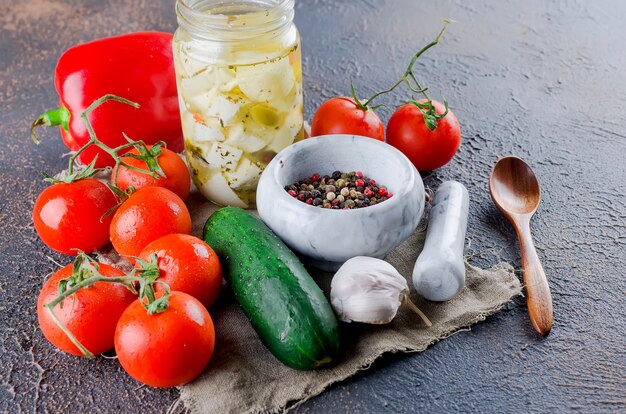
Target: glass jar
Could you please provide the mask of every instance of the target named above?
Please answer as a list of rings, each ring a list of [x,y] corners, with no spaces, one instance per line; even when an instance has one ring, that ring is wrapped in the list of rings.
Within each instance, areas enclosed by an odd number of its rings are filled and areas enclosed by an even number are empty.
[[[295,0],[177,0],[176,8],[179,27],[174,36],[173,48],[186,155],[195,185],[207,199],[217,204],[254,208],[257,184],[262,171],[277,153],[294,142],[303,138],[303,104],[300,38],[293,21]]]

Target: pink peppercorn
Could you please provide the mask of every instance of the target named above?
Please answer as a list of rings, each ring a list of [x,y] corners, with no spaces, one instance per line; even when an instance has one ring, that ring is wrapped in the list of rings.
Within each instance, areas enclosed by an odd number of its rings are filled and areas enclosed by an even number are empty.
[[[379,187],[378,194],[381,196],[385,196],[387,195],[387,191],[386,188],[382,187],[380,189]]]
[[[365,183],[363,179],[357,179],[355,182],[356,186],[359,187],[364,187],[365,185]]]
[[[314,182],[319,182],[321,177],[320,174],[316,173],[311,176],[311,180]]]
[[[313,198],[308,198],[306,201],[306,203],[312,205],[313,203]]]
[[[369,198],[374,194],[372,190],[368,187],[369,188],[365,188],[364,193],[365,196]]]
[[[361,171],[357,171],[355,174],[357,177],[362,178],[363,178],[363,173]]]
[[[370,179],[369,182],[371,186],[376,186],[377,183],[376,182],[374,179]]]
[[[295,191],[294,190],[290,190],[288,191],[289,195],[290,195],[295,198],[297,195]]]

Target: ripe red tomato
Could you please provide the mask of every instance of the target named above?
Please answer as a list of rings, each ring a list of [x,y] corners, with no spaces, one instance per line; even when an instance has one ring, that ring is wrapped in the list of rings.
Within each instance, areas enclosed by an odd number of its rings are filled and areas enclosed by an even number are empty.
[[[98,282],[91,287],[78,290],[75,294],[65,299],[61,305],[54,306],[53,311],[58,318],[84,347],[88,349],[92,354],[98,355],[114,347],[114,334],[117,322],[124,311],[137,297],[123,285],[118,283]],[[58,282],[72,275],[73,265],[68,265],[55,273],[45,282],[38,298],[37,309],[39,324],[44,335],[53,345],[65,352],[81,356],[81,352],[55,322],[49,312],[44,306],[58,297]],[[99,270],[102,275],[109,277],[125,276],[123,272],[113,267],[100,263]]]
[[[111,220],[111,216],[103,217],[105,213],[116,205],[117,200],[113,193],[100,181],[88,178],[70,183],[57,183],[45,189],[36,200],[33,211],[33,222],[38,235],[47,246],[59,252],[70,255],[76,255],[77,251],[71,249],[79,249],[87,253],[95,252],[109,242],[109,227]]]
[[[162,147],[162,151],[157,160],[163,171],[166,177],[155,178],[148,174],[133,170],[124,166],[120,166],[117,178],[117,185],[121,190],[126,191],[131,185],[137,190],[149,186],[157,186],[166,188],[177,194],[182,200],[186,199],[190,191],[190,176],[186,165],[182,159],[174,152]],[[125,156],[123,156],[123,161],[131,166],[142,169],[147,170],[148,168],[145,161]],[[126,154],[139,155],[139,151],[134,148]],[[152,145],[147,147],[151,149]]]
[[[138,298],[129,306],[120,318],[115,333],[115,349],[120,363],[127,373],[139,381],[154,387],[171,387],[181,385],[194,379],[202,372],[209,362],[213,354],[215,342],[215,333],[212,320],[207,310],[199,301],[186,293],[173,291],[170,296],[167,309],[163,312],[149,315]]]
[[[137,256],[143,248],[153,241],[163,236],[174,233],[181,233],[190,234],[192,229],[191,217],[185,204],[176,194],[169,190],[161,187],[145,187],[132,194],[116,211],[111,222],[110,229],[111,242],[118,253],[123,256]]]
[[[433,131],[429,130],[425,124],[423,114],[414,104],[406,104],[397,109],[390,119],[387,128],[387,143],[395,147],[406,155],[419,171],[430,171],[445,165],[453,158],[461,143],[461,133],[458,121],[454,114],[449,110],[447,115],[442,119],[438,121],[437,128]],[[443,103],[432,100],[437,114],[442,114],[446,111]]]
[[[219,295],[222,285],[222,269],[218,257],[207,243],[196,237],[184,234],[170,234],[154,241],[146,246],[138,256],[142,259],[149,262],[151,254],[156,254],[158,259],[158,266],[160,270],[160,276],[158,280],[167,283],[172,290],[180,291],[191,295],[197,299],[208,309],[215,301]],[[164,290],[162,284],[155,284],[155,290],[158,294]]]
[[[383,141],[385,132],[383,124],[379,117],[371,110],[364,111],[358,107],[352,98],[344,97],[336,97],[327,101],[319,107],[314,116],[311,125],[311,137],[330,134],[349,134],[370,137],[378,140]]]

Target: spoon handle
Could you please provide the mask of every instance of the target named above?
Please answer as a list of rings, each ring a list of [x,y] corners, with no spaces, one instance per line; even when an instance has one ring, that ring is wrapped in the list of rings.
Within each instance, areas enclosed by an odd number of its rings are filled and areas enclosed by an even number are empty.
[[[534,328],[538,333],[544,336],[550,332],[553,322],[553,311],[551,294],[546,275],[544,271],[534,245],[530,229],[530,219],[520,221],[517,227],[520,244],[523,274],[523,280],[525,285],[529,315]]]

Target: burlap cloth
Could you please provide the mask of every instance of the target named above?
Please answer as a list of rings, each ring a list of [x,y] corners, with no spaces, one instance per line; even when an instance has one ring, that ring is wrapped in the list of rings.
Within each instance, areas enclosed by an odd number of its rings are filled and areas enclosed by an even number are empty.
[[[444,303],[430,303],[419,298],[413,293],[410,297],[433,322],[432,328],[427,328],[415,313],[402,308],[395,320],[387,325],[340,324],[343,351],[334,365],[313,371],[303,372],[285,367],[265,349],[228,289],[224,289],[219,301],[210,309],[216,332],[216,349],[208,368],[198,379],[180,388],[182,402],[191,413],[245,413],[282,411],[321,393],[330,385],[343,380],[368,367],[385,352],[423,352],[428,346],[486,318],[497,311],[507,302],[521,293],[521,286],[510,265],[501,263],[493,268],[486,270],[466,265],[467,274],[466,287],[451,301]],[[422,247],[425,232],[423,224],[408,240],[391,252],[386,259],[410,281],[413,266]],[[188,202],[194,225],[193,234],[201,237],[203,224],[216,207],[203,200],[198,194],[192,194]],[[309,270],[324,291],[328,294],[332,274]]]

